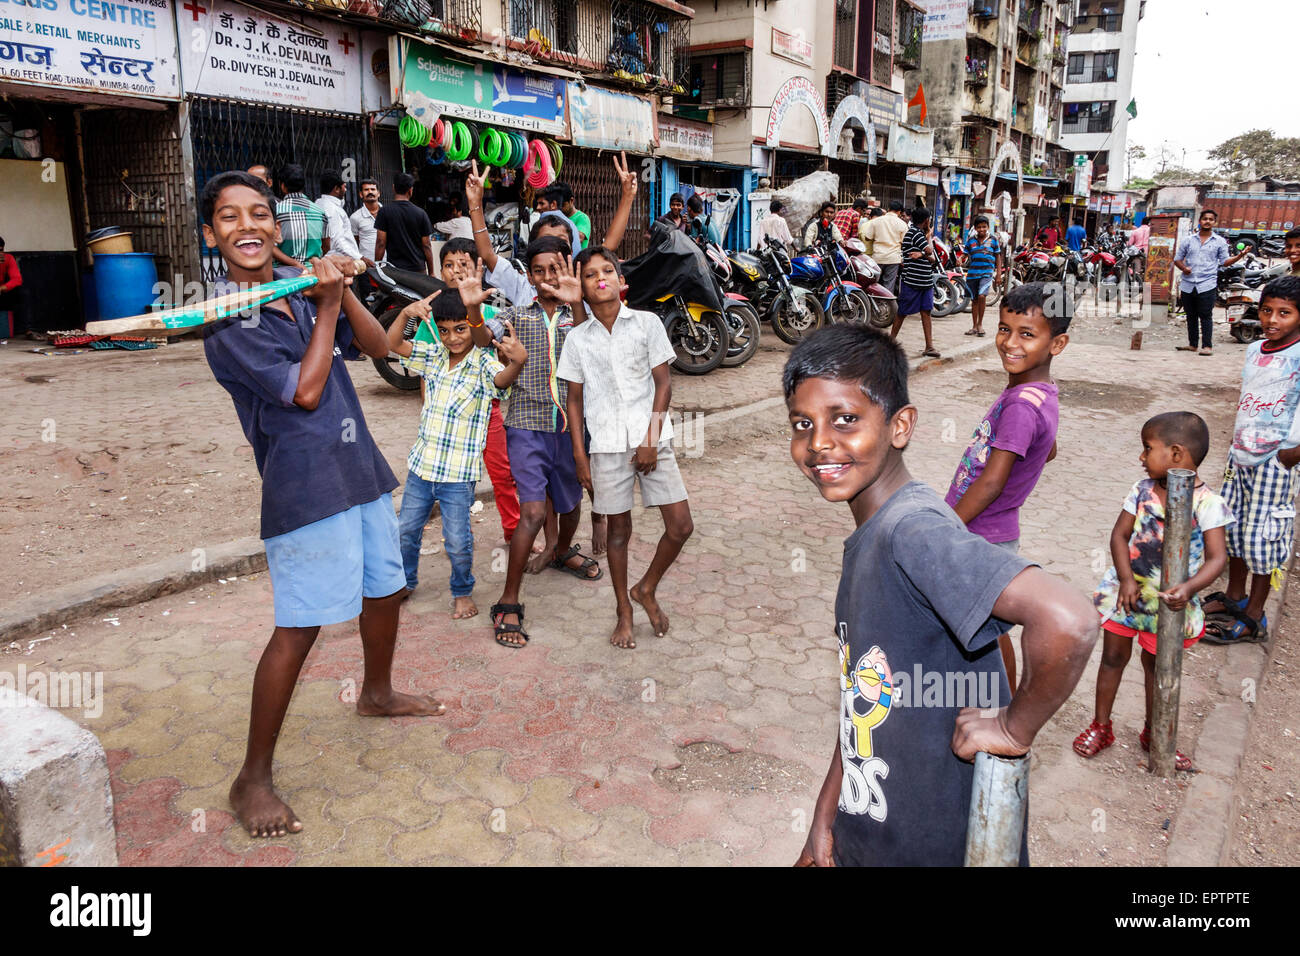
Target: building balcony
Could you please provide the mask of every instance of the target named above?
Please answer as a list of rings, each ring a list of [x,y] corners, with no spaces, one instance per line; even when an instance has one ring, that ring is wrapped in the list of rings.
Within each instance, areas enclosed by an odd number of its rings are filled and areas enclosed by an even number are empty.
[[[1042,37],[1042,11],[1039,0],[1020,0],[1017,18],[1017,33],[1033,36],[1036,32],[1038,38]]]
[[[1001,4],[1000,0],[970,0],[969,7],[969,15],[973,20],[982,21],[997,20],[1000,16],[1000,10]]]
[[[482,27],[481,0],[297,0],[286,4],[300,10],[305,7],[337,15],[341,13],[355,17],[379,21],[396,26],[468,40],[478,39]]]
[[[989,81],[990,69],[987,61],[973,63],[967,58],[965,82],[968,87],[986,87]]]
[[[689,56],[682,68],[683,81],[688,88],[688,93],[674,97],[675,112],[704,119],[701,114],[709,110],[746,108],[751,105],[752,85],[752,60],[749,50],[701,53]]]
[[[894,63],[905,71],[919,68],[921,59],[922,39],[926,12],[908,2],[900,2],[897,7],[898,19],[897,46],[894,52]]]
[[[669,90],[686,82],[686,54],[690,41],[690,9],[669,0],[502,0],[502,22],[509,37],[533,58],[605,75],[638,86]],[[401,0],[408,3],[420,0]]]

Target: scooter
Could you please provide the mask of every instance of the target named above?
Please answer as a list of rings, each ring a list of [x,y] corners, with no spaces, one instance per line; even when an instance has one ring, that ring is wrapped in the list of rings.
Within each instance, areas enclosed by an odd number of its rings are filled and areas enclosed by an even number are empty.
[[[761,331],[759,311],[747,296],[734,287],[734,276],[733,257],[741,254],[729,253],[716,243],[697,240],[708,261],[717,286],[718,295],[723,299],[723,314],[729,328],[730,342],[727,354],[721,363],[721,367],[737,367],[744,364],[757,353]]]
[[[1248,344],[1259,338],[1262,332],[1258,311],[1263,287],[1250,287],[1239,283],[1232,286],[1228,291],[1226,309],[1230,335],[1238,342]]]

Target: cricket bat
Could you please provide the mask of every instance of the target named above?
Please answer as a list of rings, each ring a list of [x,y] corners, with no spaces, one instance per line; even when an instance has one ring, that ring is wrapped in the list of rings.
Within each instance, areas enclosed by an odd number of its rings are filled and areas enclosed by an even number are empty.
[[[113,319],[86,322],[86,331],[88,335],[107,336],[141,332],[164,336],[181,334],[241,313],[314,286],[318,280],[314,274],[306,272],[300,276],[277,280],[187,306]],[[336,257],[335,263],[345,275],[360,276],[366,269],[364,261]]]

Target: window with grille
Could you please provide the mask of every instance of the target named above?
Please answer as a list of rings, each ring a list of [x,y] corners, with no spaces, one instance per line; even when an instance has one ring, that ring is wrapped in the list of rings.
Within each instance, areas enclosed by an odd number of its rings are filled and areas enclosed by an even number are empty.
[[[978,150],[979,134],[979,129],[975,126],[965,126],[962,130],[962,138],[961,149],[965,152],[974,152]]]
[[[1012,53],[1010,47],[1004,47],[1002,54],[1001,74],[1000,83],[1005,90],[1011,88],[1012,68]]]
[[[877,4],[875,10],[875,32],[871,60],[871,77],[874,82],[887,86],[892,82],[892,64],[894,51],[894,6],[886,0]]]
[[[536,30],[549,42],[553,50],[575,54],[580,52],[576,41],[575,20],[578,4],[561,0],[509,0],[509,31],[511,35],[523,39],[529,39],[530,30]]]
[[[747,51],[692,56],[688,64],[688,72],[690,92],[686,97],[678,96],[675,101],[697,104],[704,107],[715,107],[728,106],[741,107],[749,105],[749,55]]]
[[[836,0],[833,61],[835,66],[852,71],[855,65],[856,0]]]
[[[1061,133],[1092,133],[1109,132],[1113,125],[1115,101],[1096,101],[1094,102],[1077,102],[1065,104],[1065,114],[1061,127]]]

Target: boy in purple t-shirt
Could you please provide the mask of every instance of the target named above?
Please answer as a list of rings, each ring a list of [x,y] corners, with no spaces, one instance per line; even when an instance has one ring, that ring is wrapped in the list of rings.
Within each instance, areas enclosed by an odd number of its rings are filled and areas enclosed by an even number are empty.
[[[979,425],[960,462],[945,499],[971,531],[998,545],[1017,552],[1019,541],[1019,510],[1039,480],[1044,465],[1055,457],[1058,420],[1058,388],[1051,378],[1051,360],[1067,346],[1070,309],[1063,285],[1031,282],[1014,289],[1002,300],[996,344],[1004,368],[1009,376],[1008,384]],[[1015,657],[1009,635],[1003,634],[999,641],[1013,694],[1016,683]]]

